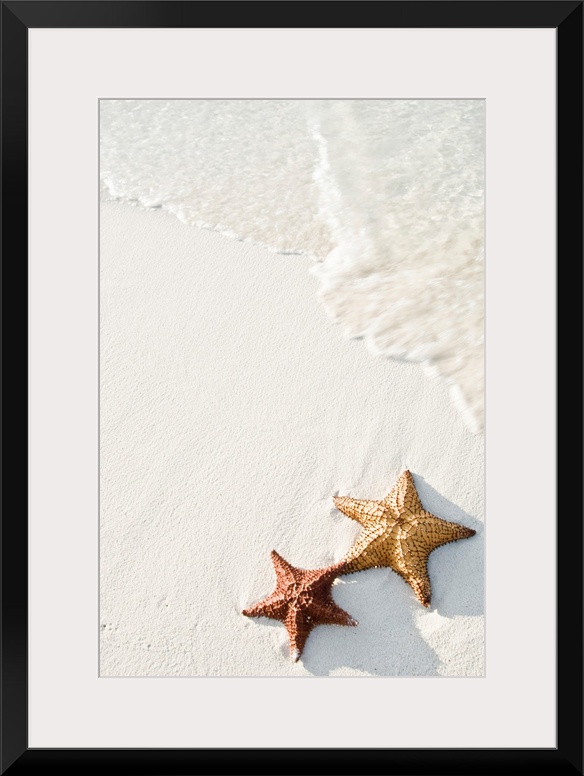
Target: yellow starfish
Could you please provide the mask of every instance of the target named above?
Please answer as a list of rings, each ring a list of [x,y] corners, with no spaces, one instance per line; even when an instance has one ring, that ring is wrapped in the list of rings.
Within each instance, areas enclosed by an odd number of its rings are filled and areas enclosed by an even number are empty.
[[[443,520],[424,510],[416,490],[410,471],[406,470],[400,476],[396,484],[386,498],[381,501],[355,499],[348,497],[333,497],[334,502],[339,510],[362,525],[364,530],[342,561],[346,564],[341,573],[345,574],[376,567],[388,567],[400,575],[412,588],[418,600],[426,607],[430,606],[431,586],[427,569],[428,557],[433,550],[444,544],[475,535],[475,531],[459,524]]]

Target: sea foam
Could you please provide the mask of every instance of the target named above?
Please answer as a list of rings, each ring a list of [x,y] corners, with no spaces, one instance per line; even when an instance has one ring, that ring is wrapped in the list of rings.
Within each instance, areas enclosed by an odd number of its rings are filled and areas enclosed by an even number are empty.
[[[281,254],[308,254],[314,258],[313,272],[319,280],[322,302],[349,337],[362,337],[373,354],[421,363],[428,371],[445,379],[470,428],[477,433],[483,428],[484,101],[473,100],[101,100],[100,168],[103,199],[125,199],[146,208],[165,207],[187,224],[217,230],[236,239],[253,241]]]

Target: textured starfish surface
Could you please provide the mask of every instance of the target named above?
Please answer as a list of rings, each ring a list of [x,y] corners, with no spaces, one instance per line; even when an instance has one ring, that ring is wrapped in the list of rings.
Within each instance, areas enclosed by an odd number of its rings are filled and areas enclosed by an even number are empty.
[[[311,630],[319,624],[357,625],[356,621],[335,603],[332,597],[331,588],[333,581],[341,572],[345,565],[341,562],[323,569],[313,570],[306,570],[294,567],[283,558],[274,550],[271,555],[276,574],[276,587],[273,593],[260,602],[242,612],[245,616],[254,617],[262,616],[282,621],[289,634],[291,656],[295,662],[299,659]]]
[[[343,559],[346,565],[343,574],[350,573],[375,567],[388,567],[400,575],[412,588],[418,600],[426,607],[430,606],[431,588],[427,567],[428,558],[431,552],[441,545],[475,535],[475,531],[459,524],[443,520],[424,510],[416,490],[411,473],[407,469],[400,476],[397,482],[387,497],[381,501],[355,499],[347,497],[333,497],[334,502],[338,509],[351,518],[361,523],[364,529]]]

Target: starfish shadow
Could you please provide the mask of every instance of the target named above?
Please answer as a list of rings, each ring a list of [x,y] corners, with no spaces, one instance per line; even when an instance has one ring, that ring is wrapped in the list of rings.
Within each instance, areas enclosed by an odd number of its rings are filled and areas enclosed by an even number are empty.
[[[421,501],[425,509],[437,516],[449,521],[459,523],[475,530],[474,536],[456,541],[435,549],[429,556],[428,570],[432,586],[432,598],[430,608],[446,618],[458,615],[479,616],[484,614],[484,543],[483,538],[484,524],[444,497],[430,486],[423,478],[417,475],[416,482]]]
[[[314,676],[328,676],[335,673],[335,668],[352,667],[365,675],[386,676],[439,676],[440,660],[436,653],[419,634],[413,617],[415,601],[403,600],[408,597],[399,594],[399,584],[404,585],[403,581],[389,569],[371,569],[342,577],[333,587],[333,596],[336,602],[360,622],[356,628],[336,626],[320,626],[311,633],[301,659],[305,670]]]

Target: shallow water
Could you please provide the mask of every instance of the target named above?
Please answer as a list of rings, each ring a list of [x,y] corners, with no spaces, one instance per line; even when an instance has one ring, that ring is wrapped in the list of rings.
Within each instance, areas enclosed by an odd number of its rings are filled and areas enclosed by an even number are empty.
[[[422,363],[427,370],[449,381],[452,395],[472,431],[483,430],[484,101],[473,100],[101,100],[100,163],[102,199],[125,199],[145,208],[165,207],[185,223],[222,232],[236,239],[257,242],[280,254],[312,255],[323,304],[349,337],[361,336],[373,354]]]

